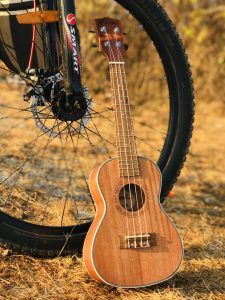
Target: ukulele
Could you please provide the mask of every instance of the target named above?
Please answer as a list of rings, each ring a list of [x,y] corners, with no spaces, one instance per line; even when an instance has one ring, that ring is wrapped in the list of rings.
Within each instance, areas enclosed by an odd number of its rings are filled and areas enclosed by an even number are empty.
[[[113,103],[115,114],[118,158],[110,159],[94,169],[90,176],[90,191],[95,202],[97,211],[96,216],[87,234],[84,245],[83,252],[84,263],[89,274],[96,280],[117,287],[135,288],[148,286],[162,282],[172,277],[176,272],[181,263],[183,255],[182,241],[173,223],[165,213],[160,204],[161,174],[156,164],[147,158],[138,156],[132,119],[125,72],[125,63],[123,58],[126,51],[120,22],[109,18],[95,19],[94,25],[100,48],[109,61],[110,74],[113,93]]]

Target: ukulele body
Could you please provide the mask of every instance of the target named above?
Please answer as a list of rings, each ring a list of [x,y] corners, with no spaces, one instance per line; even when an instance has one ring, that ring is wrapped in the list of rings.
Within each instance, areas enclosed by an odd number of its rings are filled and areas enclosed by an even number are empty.
[[[140,177],[120,178],[118,159],[113,159],[94,169],[90,176],[90,188],[92,196],[96,204],[97,212],[96,216],[88,232],[84,245],[83,254],[85,266],[92,277],[98,281],[102,282],[118,287],[125,287],[134,288],[147,286],[162,282],[172,277],[176,272],[181,263],[183,255],[182,241],[174,225],[165,213],[160,205],[159,198],[161,186],[161,174],[158,168],[151,160],[142,157],[138,157],[138,161],[140,169]],[[133,213],[131,210],[132,203],[125,203],[121,196],[124,192],[123,187],[129,183],[132,187],[132,192],[137,194],[139,189],[139,203]]]

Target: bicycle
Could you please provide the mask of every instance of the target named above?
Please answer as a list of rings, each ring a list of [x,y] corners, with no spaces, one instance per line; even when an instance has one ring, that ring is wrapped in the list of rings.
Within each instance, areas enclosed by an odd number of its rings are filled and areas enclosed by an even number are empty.
[[[95,49],[87,48],[88,27],[96,12],[90,9],[90,15],[82,19],[76,1],[62,0],[37,1],[19,0],[9,4],[1,0],[0,5],[0,57],[4,64],[0,69],[9,74],[17,74],[25,82],[26,88],[24,100],[20,99],[15,107],[14,100],[0,100],[1,118],[2,124],[0,138],[7,150],[6,154],[1,150],[0,161],[1,165],[0,184],[1,191],[0,210],[0,243],[19,252],[40,256],[52,256],[80,252],[94,213],[94,208],[88,187],[88,173],[97,162],[103,161],[102,156],[111,157],[115,151],[112,132],[112,109],[107,92],[108,86],[103,74],[97,72],[96,68],[102,68],[103,62],[101,56],[85,65],[84,57],[96,55]],[[129,47],[127,53],[127,64],[131,75],[136,74],[135,79],[128,78],[133,84],[132,94],[135,101],[134,110],[134,120],[138,129],[137,139],[141,150],[156,161],[162,173],[163,179],[161,197],[162,203],[174,184],[184,164],[190,144],[194,118],[194,105],[193,86],[189,64],[181,41],[171,21],[161,6],[155,0],[118,0],[116,1],[100,1],[95,5],[102,13],[119,18],[124,26]],[[48,23],[32,24],[32,17],[38,16],[38,12],[51,16],[46,12],[54,12],[54,22]],[[153,106],[161,106],[160,113],[155,115],[146,101],[148,97]],[[28,25],[18,24],[18,17],[21,13],[25,14],[25,20],[30,20]],[[92,99],[83,77],[95,94],[101,93]],[[145,91],[142,98],[138,92],[141,88]],[[98,78],[97,86],[92,79],[94,75]],[[93,1],[85,1],[86,5],[93,5]],[[154,144],[146,140],[150,135]],[[102,88],[106,99],[102,100]],[[139,48],[140,43],[147,47]],[[148,67],[146,58],[151,61]],[[13,29],[9,35],[10,25]],[[157,121],[162,127],[158,128]],[[103,83],[104,88],[98,83]]]

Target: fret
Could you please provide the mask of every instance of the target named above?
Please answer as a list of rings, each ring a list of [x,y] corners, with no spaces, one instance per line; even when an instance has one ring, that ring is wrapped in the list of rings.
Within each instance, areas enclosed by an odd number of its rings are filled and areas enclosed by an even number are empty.
[[[116,126],[119,131],[120,129],[120,132],[118,132],[117,137],[117,138],[121,137],[121,139],[127,135],[128,137],[133,136],[135,137],[135,134],[133,132],[133,128],[128,128],[127,131],[124,127],[123,129],[123,125],[122,123],[120,127],[118,126]]]
[[[114,107],[114,111],[120,111],[127,112],[131,114],[131,111],[129,107],[128,106],[124,106],[126,105],[120,100],[118,101],[117,101],[117,105]],[[122,103],[118,103],[119,101]]]
[[[132,127],[128,127],[127,129],[121,127],[121,128],[117,126],[116,127],[117,131],[118,129],[117,134],[118,132],[117,137],[117,138],[121,137],[121,139],[124,139],[122,138],[126,136],[128,137],[132,137],[130,136],[136,137],[134,133],[134,131]]]
[[[115,113],[120,114],[124,116],[126,116],[132,119],[133,119],[131,115],[131,112],[130,111],[122,110],[114,110]]]
[[[136,141],[136,136],[128,131],[123,131],[123,130],[117,133],[117,140],[120,141],[130,142],[134,143],[135,139]]]
[[[133,172],[139,172],[139,166],[133,167],[131,166],[127,167],[123,167],[119,166],[120,168],[120,172],[128,172],[132,171]]]
[[[133,147],[131,150],[127,151],[121,151],[121,149],[118,149],[118,153],[120,157],[121,156],[123,155],[124,157],[131,156],[135,157],[136,156],[137,158],[137,153],[134,149]]]
[[[126,154],[126,157],[137,157],[137,156],[136,152],[135,154]],[[119,153],[119,152],[118,151],[118,153]],[[125,160],[126,162],[126,159]]]
[[[136,172],[137,171],[138,173],[139,169],[139,166],[135,165],[137,166],[120,166],[120,170],[123,170],[121,171],[126,170],[124,171],[128,170],[126,171],[131,170]]]
[[[120,174],[139,174],[139,170],[135,170],[129,169],[131,170],[126,170],[120,169]]]
[[[125,114],[122,114],[121,112],[121,116],[126,117],[129,121],[133,121],[133,118],[132,117]],[[119,120],[122,121],[124,124],[123,120]],[[126,121],[125,119],[124,121]],[[118,120],[117,119],[117,121],[118,121]],[[131,124],[130,123],[130,125],[131,125]]]
[[[131,162],[138,163],[138,159],[136,154],[133,156],[136,158],[132,159],[134,158],[130,159],[132,158],[129,159],[128,157],[121,157],[119,158],[119,162],[122,163],[126,164],[129,162],[133,163]]]
[[[132,136],[136,137],[134,133],[133,127],[128,127],[128,126],[125,128],[123,128],[123,125],[126,123],[122,124],[120,125],[122,126],[116,126],[117,131],[118,129],[117,134],[117,138],[121,137],[122,140],[123,138],[123,137],[127,135],[128,137]],[[130,121],[129,119],[126,121]]]
[[[127,92],[127,96],[129,93],[128,89],[127,89],[125,84],[121,83],[119,86],[116,82],[115,85],[118,85],[116,87],[112,87],[112,89],[110,90],[114,91],[118,91]]]
[[[125,88],[123,88],[123,84],[119,85],[118,84],[118,88],[112,88],[112,91],[121,91],[126,92],[124,91],[128,92],[129,91]],[[121,88],[120,89],[120,87],[121,87]]]
[[[124,163],[123,164],[119,164],[120,168],[124,169],[128,169],[139,170],[139,163],[138,165],[137,160],[135,164],[131,163],[133,162],[131,160],[129,165]]]
[[[114,102],[118,105],[123,107],[124,106],[125,108],[125,105],[129,106],[128,102],[129,100],[129,96],[114,96]]]
[[[119,95],[119,96],[114,95],[114,99],[116,100],[125,99],[129,99],[129,96],[128,95],[124,96],[125,95]],[[116,98],[118,97],[119,99]],[[128,103],[127,105],[129,105]],[[120,103],[120,105],[121,105],[121,104]],[[125,104],[124,103],[124,105],[125,105]]]
[[[138,170],[139,171],[135,170],[120,170],[120,173],[123,174],[133,174],[131,173],[136,174],[140,174],[140,171]]]
[[[136,137],[135,135],[131,133],[130,135],[129,132],[123,132],[122,130],[122,133],[118,133],[117,136],[117,141],[119,142],[123,142],[134,145],[135,140],[136,142]]]
[[[138,165],[139,165],[137,160],[134,161],[133,159],[128,161],[122,160],[124,161],[119,160],[119,165],[124,167],[127,166],[138,167]]]
[[[129,131],[129,130],[126,131],[122,129],[121,130],[120,132],[117,132],[117,138],[120,142],[120,140],[123,141],[127,141],[131,140],[132,141],[136,140],[136,138],[135,134]]]
[[[134,119],[130,116],[132,115],[127,115],[123,113],[118,113],[117,115],[119,116],[117,120],[117,125],[125,126],[124,125],[124,124],[127,120],[128,121],[131,123],[127,123],[127,128],[129,129],[133,129],[133,123],[130,122]],[[121,128],[124,129],[126,129],[126,127]],[[123,119],[121,118],[124,117]],[[116,111],[115,112],[116,114]]]
[[[135,157],[133,158],[132,159],[127,157],[127,156],[124,155],[124,156],[119,157],[119,161],[120,163],[124,163],[128,164],[126,163],[131,162],[131,164],[133,160],[135,163],[138,162],[137,154],[135,153],[136,154],[131,154]]]
[[[127,164],[129,162],[130,163],[135,162],[133,163],[138,163],[138,158],[136,154],[132,156],[134,156],[134,158],[132,158],[132,159],[126,156],[127,157],[123,156],[125,157],[120,157],[118,158],[120,163],[125,164]]]
[[[116,87],[118,87],[122,86],[126,87],[126,91],[127,89],[127,83],[125,78],[124,80],[124,78],[120,76],[121,77],[116,76],[116,78],[112,78],[112,80],[117,86]],[[114,84],[114,87],[112,88],[115,88],[115,86]]]
[[[127,108],[130,107],[128,103],[129,103],[129,97],[116,97],[118,98],[114,98],[114,104],[113,104],[115,107],[117,109],[116,107],[119,106],[123,108]]]
[[[129,158],[125,159],[119,159],[119,164],[124,166],[127,165],[125,166],[129,165],[136,166],[139,164],[138,162],[137,155],[135,159],[131,158],[133,159],[130,158],[129,160]]]
[[[136,152],[135,154],[127,154],[126,157],[127,158],[121,157],[119,159],[120,162],[135,161],[137,162],[138,161]]]
[[[116,132],[119,132],[117,133],[122,132],[130,132],[130,130],[125,130],[127,129],[122,130],[116,129]],[[134,136],[135,136],[135,135],[134,131],[133,133],[130,134]]]
[[[135,134],[130,131],[128,130],[130,129],[126,130],[120,129],[122,130],[118,129],[120,130],[117,135],[117,138],[120,139],[120,138],[123,139],[127,136],[128,137],[135,137],[136,138]]]
[[[121,137],[122,140],[120,140],[117,136],[117,141],[120,142],[126,142],[127,139],[128,141],[130,140],[125,138],[127,137],[131,137],[135,138],[135,137],[134,133],[130,133],[132,134],[120,134],[119,137]]]
[[[124,149],[130,148],[134,148],[134,146],[132,145],[121,145],[123,146],[119,145],[119,148],[126,148]]]
[[[122,154],[125,153],[123,154],[128,153],[133,154],[133,151],[136,155],[136,147],[132,149],[127,149],[125,150],[120,148],[119,147],[118,152]],[[130,151],[127,151],[128,150]]]
[[[123,110],[119,110],[115,109],[114,112],[121,116],[127,116],[128,118],[133,120],[133,118],[130,111]],[[117,123],[115,124],[121,124],[118,122],[123,120],[124,119],[117,119]],[[133,127],[133,124],[129,124],[132,125]]]
[[[129,150],[130,153],[130,150],[133,150],[131,149],[135,150],[135,144],[134,143],[132,144],[127,144],[124,142],[116,142],[116,143],[118,147],[118,148],[122,149]],[[124,152],[127,153],[127,151]]]
[[[129,143],[125,141],[116,141],[117,144],[120,149],[127,148],[131,148],[135,150],[135,146],[136,146],[134,139],[133,141],[129,141]]]
[[[131,153],[133,154],[127,153],[120,153],[121,158],[120,156],[119,160],[125,162],[134,160],[132,161],[134,161],[135,158],[137,162],[137,153]]]
[[[113,92],[115,102],[116,102],[121,105],[124,103],[128,102],[129,98],[129,95],[124,93],[122,93],[120,94],[121,91],[117,90]],[[119,93],[116,93],[117,92]]]
[[[114,111],[120,111],[127,112],[131,114],[131,110],[129,106],[126,106],[126,104],[120,100],[120,104],[119,102],[118,104],[119,101],[118,100],[116,105],[115,104]]]
[[[133,148],[135,147],[127,149],[121,148],[119,146],[118,151],[118,153],[122,154],[120,155],[125,154],[123,155],[130,154],[131,155],[132,154],[136,154],[137,153],[136,148],[137,147]]]
[[[115,75],[122,74],[126,74],[126,72],[122,71],[116,72],[118,71],[114,72],[116,71],[110,71],[110,74],[117,74]]]
[[[123,164],[120,160],[119,163],[121,166],[129,166],[129,164],[132,164],[131,168],[132,167],[134,167],[132,166],[137,167],[134,165],[137,165],[137,161],[136,160],[133,164],[133,160],[131,161],[130,162],[130,163],[123,162]]]
[[[128,106],[130,109],[131,105],[129,104],[123,103],[124,108],[125,107]],[[120,106],[122,105],[118,103],[114,103],[113,106]]]
[[[126,165],[122,166],[121,165],[121,170],[130,170],[130,169],[134,171],[138,171],[138,167],[136,166],[127,166],[129,165],[125,166]]]
[[[128,174],[120,173],[120,177],[130,177],[128,178],[133,177],[139,177],[140,176],[140,172],[131,174],[130,173]]]
[[[136,138],[135,134],[130,131],[128,130],[130,129],[126,130],[126,131],[121,128],[121,131],[119,132],[117,132],[117,138],[120,142],[120,140],[123,141],[129,141],[129,140],[133,141],[135,140],[132,138]]]
[[[121,62],[117,61],[119,62],[114,61],[110,61],[109,64],[112,65],[116,64],[120,65],[120,64],[124,65],[126,63],[122,61]]]
[[[135,137],[134,135],[125,135],[127,136],[123,135],[121,136],[120,134],[121,138],[122,139],[118,138],[117,137],[117,142],[122,143],[130,144],[134,145],[134,143],[135,139],[130,139],[130,137],[136,138]]]
[[[115,101],[122,100],[126,101],[126,99],[129,99],[129,95],[125,93],[123,93],[123,90],[121,90],[117,89],[119,90],[114,90],[113,93]]]
[[[137,156],[134,156],[134,158],[128,157],[125,159],[119,159],[119,164],[122,165],[139,165]]]
[[[117,87],[122,86],[126,87],[127,89],[127,83],[125,78],[123,77],[125,76],[116,76],[115,78],[115,75],[112,79],[113,82],[116,83]],[[112,88],[115,88],[115,84],[114,87]]]
[[[132,140],[128,139],[126,140],[122,140],[122,141],[117,139],[116,142],[117,143],[118,143],[120,147],[120,145],[127,146],[125,145],[130,146],[131,146],[135,149],[136,144],[135,143],[135,139],[133,138]]]
[[[129,154],[124,153],[120,155],[119,160],[119,161],[127,163],[125,162],[130,161],[134,161],[134,160],[138,161],[137,157],[137,153],[133,154],[135,153]]]
[[[131,127],[128,127],[128,129],[123,128],[122,123],[121,126],[117,125],[116,126],[116,132],[118,132],[118,136],[121,136],[120,132],[121,134],[121,132],[125,135],[127,134],[128,135],[130,134],[135,136],[134,130],[133,127],[129,126]]]

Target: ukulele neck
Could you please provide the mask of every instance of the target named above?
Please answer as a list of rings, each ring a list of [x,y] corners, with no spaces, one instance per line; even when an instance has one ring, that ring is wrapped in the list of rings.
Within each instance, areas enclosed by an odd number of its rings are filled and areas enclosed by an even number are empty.
[[[131,113],[131,109],[128,92],[127,85],[125,70],[125,62],[110,62],[110,75],[113,93],[113,104],[115,113],[116,127],[116,134],[118,154],[119,163],[120,177],[136,177],[140,176],[140,172],[138,162],[137,148],[135,138],[133,123]]]

